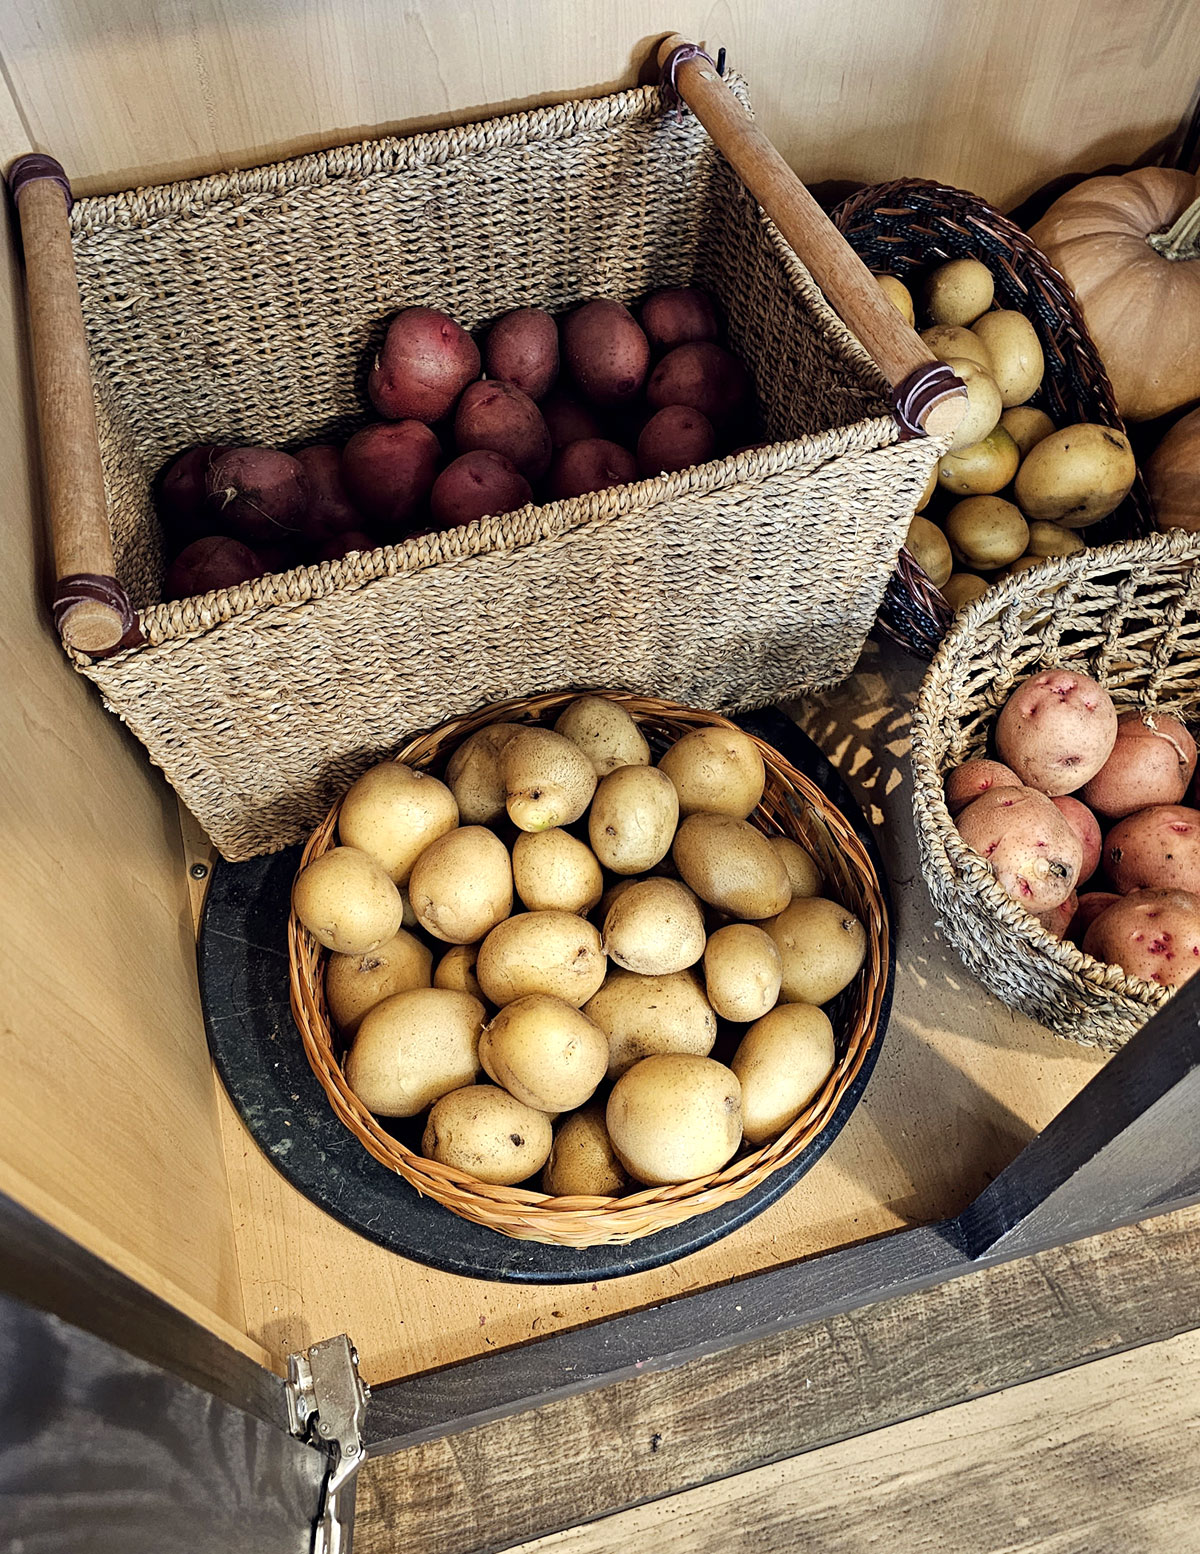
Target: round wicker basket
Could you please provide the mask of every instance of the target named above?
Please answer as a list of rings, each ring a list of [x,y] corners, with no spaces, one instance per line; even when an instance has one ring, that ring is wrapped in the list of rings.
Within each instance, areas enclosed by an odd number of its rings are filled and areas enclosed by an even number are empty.
[[[1177,531],[1080,553],[1016,575],[966,607],[949,630],[923,681],[913,728],[914,809],[924,877],[941,918],[941,930],[973,974],[1007,1004],[1036,1018],[1065,1037],[1114,1052],[1171,996],[1170,990],[1128,975],[1054,937],[1002,891],[984,860],[963,843],[944,803],[943,781],[946,770],[986,750],[997,713],[1018,681],[1044,667],[1064,665],[1090,674],[1106,686],[1120,710],[1137,707],[1194,720],[1200,715],[1200,537]]]
[[[867,931],[867,955],[862,971],[829,1010],[838,1042],[835,1070],[807,1108],[781,1136],[764,1146],[740,1154],[719,1173],[683,1184],[640,1190],[619,1198],[554,1197],[523,1188],[493,1186],[413,1152],[364,1107],[345,1081],[337,1038],[329,1019],[322,990],[325,953],[292,913],[288,929],[292,1007],[308,1059],[337,1116],[375,1158],[456,1214],[509,1236],[578,1247],[627,1242],[649,1235],[742,1197],[791,1162],[825,1129],[877,1039],[889,965],[889,923],[880,883],[868,853],[847,820],[810,780],[768,745],[756,739],[766,767],[766,790],[752,821],[769,834],[786,834],[805,845],[820,865],[829,890],[860,917]],[[403,746],[395,759],[439,772],[459,742],[492,721],[550,722],[580,692],[568,691],[499,703],[451,721]],[[656,753],[696,726],[735,727],[718,715],[635,694],[598,691],[623,705],[639,724]],[[300,867],[335,845],[338,805],[333,808],[304,848]]]
[[[1046,362],[1043,385],[1029,403],[1044,409],[1059,426],[1088,422],[1124,429],[1103,363],[1088,333],[1081,311],[1066,283],[1026,233],[975,195],[932,182],[906,178],[866,188],[843,201],[832,214],[835,223],[873,273],[889,273],[918,289],[926,273],[949,258],[975,257],[992,271],[997,304],[1023,313],[1037,329]],[[923,658],[932,657],[955,612],[905,547],[881,605],[879,623],[900,643]],[[1093,546],[1148,534],[1154,530],[1153,511],[1140,473],[1128,498],[1109,518],[1087,530],[1083,537]]]

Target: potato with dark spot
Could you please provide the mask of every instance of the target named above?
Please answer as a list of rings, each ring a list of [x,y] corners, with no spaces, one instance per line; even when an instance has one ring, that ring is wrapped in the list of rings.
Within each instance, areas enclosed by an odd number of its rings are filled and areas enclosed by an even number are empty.
[[[699,411],[683,405],[670,405],[654,414],[641,430],[637,443],[637,462],[639,474],[644,478],[685,469],[705,463],[714,456],[716,438],[711,422]]]
[[[1118,717],[1116,740],[1107,761],[1082,790],[1081,798],[1096,811],[1110,819],[1119,819],[1146,807],[1163,804],[1178,805],[1185,797],[1197,763],[1197,745],[1186,727],[1176,718],[1167,714],[1131,711]]]
[[[1083,856],[1079,877],[1081,883],[1088,881],[1099,866],[1102,846],[1102,836],[1099,824],[1093,812],[1078,799],[1070,795],[1060,795],[1051,800],[1078,835],[1083,849]]]
[[[651,375],[646,390],[647,402],[657,411],[671,405],[683,405],[699,411],[714,423],[725,421],[742,408],[748,398],[749,382],[745,367],[730,352],[710,341],[697,341],[677,347],[662,358]]]
[[[405,421],[379,423],[365,427],[349,439],[342,453],[342,473],[348,493],[360,510],[388,537],[397,537],[414,523],[433,486],[443,452],[436,436],[422,421],[410,419]]]
[[[1064,668],[1049,668],[1026,679],[1009,697],[999,715],[995,733],[998,756],[1027,785],[1051,796],[1074,792],[1090,780],[1108,760],[1117,736],[1117,713],[1108,692],[1089,676]]]
[[[436,478],[430,497],[430,507],[434,522],[443,528],[473,522],[485,516],[499,516],[525,506],[533,499],[529,481],[501,454],[488,450],[477,450],[459,456]]]
[[[513,310],[499,318],[489,330],[484,343],[483,362],[488,379],[507,381],[535,401],[540,400],[555,383],[559,370],[559,338],[557,325],[553,317],[542,308],[528,307]]]
[[[249,544],[285,542],[302,524],[308,497],[308,478],[302,466],[291,456],[269,448],[248,447],[230,449],[211,460],[206,475],[206,506],[212,528]]]
[[[295,456],[308,477],[308,500],[302,524],[303,535],[313,544],[319,544],[344,533],[363,530],[363,517],[354,504],[344,483],[341,451],[333,444],[316,444],[299,450]]]
[[[605,429],[596,413],[578,397],[559,385],[539,405],[555,451],[577,441],[603,437]]]
[[[437,422],[450,412],[464,388],[481,374],[481,356],[472,337],[445,313],[430,307],[412,307],[402,310],[391,323],[368,378],[368,394],[377,411],[388,420],[413,419],[427,423]]]
[[[465,1172],[483,1182],[498,1185],[515,1185],[539,1171],[548,1159],[553,1140],[550,1116],[523,1104],[503,1090],[489,1085],[471,1085],[442,1096],[430,1110],[422,1141],[422,1152],[426,1157]]]
[[[567,316],[560,327],[563,358],[577,385],[591,402],[603,408],[618,408],[632,402],[642,389],[649,366],[650,348],[646,336],[627,308],[614,299],[598,299],[582,306]]]
[[[454,431],[455,443],[460,454],[481,449],[502,453],[529,482],[539,480],[549,467],[552,450],[550,436],[540,412],[531,398],[513,385],[502,381],[487,380],[469,385],[459,400],[455,415]]]
[[[965,844],[987,862],[1004,893],[1034,915],[1050,912],[1067,900],[1077,885],[1083,858],[1082,842],[1063,815],[1045,795],[1030,788],[997,787],[983,794],[960,813],[955,824]]]
[[[698,287],[662,288],[650,294],[640,307],[641,325],[653,348],[660,351],[669,351],[680,345],[698,341],[716,341],[720,334],[716,305],[710,294]]]
[[[573,442],[560,449],[551,467],[547,488],[551,500],[569,499],[637,480],[637,467],[633,455],[620,445],[603,438],[594,438]]]
[[[1178,805],[1158,805],[1129,815],[1110,830],[1105,841],[1104,858],[1106,870],[1117,890],[1123,895],[1139,889],[1200,891],[1200,810]]]
[[[1085,953],[1122,968],[1127,974],[1166,987],[1179,987],[1200,969],[1200,896],[1177,888],[1134,891],[1102,912],[1087,929],[1082,946]]]
[[[1019,788],[1024,786],[1015,773],[1001,763],[984,758],[973,758],[948,771],[944,779],[945,795],[948,810],[952,816],[956,815],[970,803],[992,788],[1001,787]]]

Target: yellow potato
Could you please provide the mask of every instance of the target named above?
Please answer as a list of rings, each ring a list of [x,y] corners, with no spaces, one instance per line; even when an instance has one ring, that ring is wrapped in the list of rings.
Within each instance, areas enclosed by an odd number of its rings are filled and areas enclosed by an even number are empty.
[[[554,995],[579,1008],[594,995],[604,980],[606,964],[597,927],[574,914],[551,910],[514,915],[496,925],[482,942],[476,964],[476,975],[488,1001],[501,1007],[533,992]]]
[[[1027,405],[1020,405],[1005,410],[1000,419],[1000,425],[1006,430],[1016,443],[1022,461],[1034,446],[1055,431],[1054,423],[1044,411]]]
[[[958,611],[966,604],[984,594],[990,586],[986,580],[970,572],[954,572],[941,591],[953,610]]]
[[[1029,536],[1028,526],[1021,512],[1014,504],[994,495],[968,497],[954,505],[946,517],[946,534],[955,556],[967,565],[988,571],[1008,565],[1025,552]]]
[[[404,907],[398,890],[379,861],[356,848],[341,845],[322,854],[299,873],[293,885],[292,906],[299,920],[322,946],[340,954],[364,954],[375,950],[394,937],[401,927]]]
[[[512,847],[512,862],[515,890],[528,910],[554,910],[586,914],[599,903],[603,890],[603,876],[599,861],[589,847],[560,827],[548,831],[520,833]]]
[[[512,911],[513,891],[511,860],[503,842],[488,828],[471,825],[448,832],[429,847],[416,860],[409,879],[410,900],[420,925],[435,937],[449,943],[468,944],[479,940]]]
[[[499,754],[500,771],[504,781],[508,816],[523,831],[538,832],[571,824],[585,813],[597,786],[597,773],[588,755],[570,739],[551,730],[530,727],[519,730],[505,744]]]
[[[432,776],[395,761],[387,761],[368,770],[352,785],[341,803],[338,822],[339,839],[344,845],[356,847],[377,859],[397,885],[406,884],[414,861],[428,845],[460,824],[458,807],[450,788]]]
[[[1074,554],[1086,548],[1084,541],[1071,529],[1046,521],[1035,521],[1029,524],[1030,537],[1027,551],[1033,557],[1060,557]]]
[[[743,1133],[748,1144],[760,1144],[781,1134],[801,1113],[822,1088],[836,1064],[834,1032],[827,1016],[818,1007],[798,1002],[779,1005],[749,1027],[734,1055],[730,1066],[742,1085]]]
[[[603,950],[615,964],[631,971],[652,977],[682,971],[697,962],[705,951],[705,928],[703,914],[695,894],[678,880],[651,878],[636,883],[613,903],[603,921]]]
[[[652,1186],[689,1181],[718,1172],[736,1154],[741,1138],[741,1084],[729,1068],[706,1057],[669,1054],[645,1058],[617,1080],[606,1106],[606,1124],[613,1148],[628,1174]]]
[[[344,1034],[352,1035],[368,1010],[393,994],[430,986],[433,953],[414,935],[401,929],[393,938],[374,951],[359,955],[330,955],[324,981],[327,1004],[332,1020]]]
[[[953,560],[949,544],[943,532],[937,525],[918,514],[913,517],[904,544],[935,586],[940,588],[948,579],[953,569]]]
[[[604,1121],[604,1107],[596,1104],[565,1118],[556,1134],[542,1178],[542,1190],[553,1196],[590,1196],[609,1197],[618,1195],[627,1184],[628,1178],[613,1149]]]
[[[786,836],[773,836],[767,839],[785,864],[793,898],[815,896],[821,893],[823,878],[819,866],[805,848]]]
[[[689,970],[662,976],[643,976],[616,968],[609,972],[603,985],[584,1007],[584,1013],[605,1031],[609,1046],[608,1079],[613,1080],[646,1056],[668,1052],[708,1055],[717,1037],[717,1018],[694,971]]]
[[[765,769],[761,754],[751,738],[739,730],[713,726],[694,729],[675,742],[660,759],[658,768],[669,776],[678,793],[680,816],[685,817],[699,811],[729,815],[743,821],[759,803],[765,787]]]
[[[785,1003],[825,1004],[850,984],[862,966],[866,952],[866,935],[862,923],[844,905],[824,898],[795,899],[787,909],[764,926],[779,948],[783,967],[781,998]]]
[[[671,853],[685,883],[706,903],[742,919],[758,920],[776,915],[793,897],[785,864],[763,833],[745,821],[726,814],[694,813],[682,821]]]
[[[947,362],[963,359],[971,361],[990,372],[991,364],[986,346],[970,329],[952,325],[936,325],[920,332],[920,337],[936,360]]]
[[[628,765],[649,765],[651,758],[649,746],[633,718],[620,704],[603,697],[585,696],[572,701],[554,723],[554,730],[573,741],[590,759],[598,777],[602,778],[612,771]]]
[[[600,780],[588,815],[588,832],[592,850],[604,868],[622,875],[641,874],[655,866],[669,853],[679,820],[679,798],[670,776],[655,767],[629,766],[620,768]]]
[[[500,768],[500,752],[521,726],[513,723],[498,723],[485,726],[467,738],[451,756],[446,769],[446,781],[458,804],[461,824],[489,824],[505,814],[505,790]]]
[[[557,997],[535,993],[508,1003],[484,1029],[479,1041],[479,1059],[488,1076],[523,1103],[541,1112],[556,1113],[573,1110],[587,1102],[605,1076],[610,1051],[605,1033],[579,1009]]]
[[[1000,390],[1003,405],[1007,408],[1023,405],[1039,389],[1044,373],[1044,356],[1037,332],[1030,320],[1016,310],[999,310],[986,313],[972,325],[972,331],[984,344],[992,360],[992,374]]]
[[[395,994],[364,1014],[345,1064],[346,1081],[365,1106],[378,1116],[409,1117],[417,1115],[439,1097],[463,1085],[471,1084],[479,1071],[478,1048],[484,1016],[483,1004],[466,994],[443,989],[426,988]]]
[[[938,481],[938,467],[936,463],[929,475],[928,481],[920,498],[916,505],[916,512],[921,513],[925,510],[937,489]]]
[[[962,496],[995,493],[1004,488],[1016,475],[1020,461],[1019,451],[1010,434],[998,425],[983,439],[957,453],[947,453],[940,462],[938,469],[938,484],[947,491]]]
[[[765,930],[754,924],[734,923],[720,929],[710,937],[704,951],[704,970],[707,995],[718,1015],[733,1022],[741,1023],[759,1019],[772,1009],[779,996],[782,979],[782,963],[777,946]]]
[[[1126,435],[1108,426],[1081,424],[1059,430],[1036,445],[1023,462],[1015,480],[1015,497],[1023,512],[1031,519],[1057,521],[1072,529],[1084,528],[1110,514],[1128,494],[1136,476],[1136,464]]]
[[[438,963],[433,976],[433,986],[454,991],[465,992],[483,1002],[484,996],[474,972],[478,953],[478,944],[453,945]]]
[[[498,1185],[514,1185],[539,1172],[549,1156],[553,1140],[550,1117],[522,1103],[501,1089],[486,1085],[471,1085],[444,1095],[431,1109],[422,1140],[422,1153],[428,1158],[463,1171],[483,1182]]]
[[[949,446],[949,452],[957,453],[985,439],[997,425],[1003,407],[999,389],[988,370],[969,358],[949,357],[945,362],[966,387],[968,402],[967,412],[954,433]]]
[[[1045,558],[1029,554],[1024,554],[1011,563],[1000,575],[1003,579],[1038,566],[1045,564]]]
[[[967,326],[971,324],[992,305],[994,290],[993,275],[981,261],[970,257],[949,261],[937,267],[927,279],[923,291],[925,309],[933,324]]]
[[[885,274],[876,277],[877,282],[887,299],[911,327],[915,324],[915,313],[912,295],[906,286],[894,276]]]

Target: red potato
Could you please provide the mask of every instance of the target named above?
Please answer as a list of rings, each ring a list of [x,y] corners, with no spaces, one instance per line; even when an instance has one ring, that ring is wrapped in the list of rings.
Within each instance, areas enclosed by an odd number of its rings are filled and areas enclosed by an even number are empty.
[[[1123,899],[1120,895],[1112,892],[1090,892],[1078,896],[1076,910],[1067,931],[1067,937],[1077,945],[1081,946],[1088,929],[1097,918],[1113,904]]]
[[[485,380],[468,386],[459,400],[455,413],[454,436],[458,453],[486,449],[502,454],[531,482],[541,479],[549,467],[552,454],[550,433],[537,406],[529,396],[508,382]]]
[[[575,441],[603,437],[604,428],[597,414],[580,399],[560,386],[551,392],[539,406],[551,437],[553,448],[557,450]]]
[[[559,451],[551,468],[547,486],[548,496],[553,500],[567,499],[637,480],[637,469],[633,455],[620,445],[602,438],[594,438],[571,443]]]
[[[696,287],[663,288],[650,294],[640,307],[640,323],[652,346],[659,351],[668,351],[680,345],[697,341],[717,341],[720,332],[716,304],[708,292]]]
[[[591,402],[604,408],[618,408],[631,402],[641,391],[649,368],[650,350],[646,336],[627,308],[613,299],[598,299],[578,308],[564,319],[560,328],[563,358],[579,388]]]
[[[973,758],[948,771],[944,780],[946,804],[951,815],[955,816],[982,794],[994,788],[1024,786],[1019,778],[1009,768],[998,762],[982,758]]]
[[[194,542],[183,550],[173,561],[166,574],[164,596],[167,600],[187,598],[238,585],[264,575],[267,569],[262,560],[255,552],[238,541],[225,536],[209,536]]]
[[[1051,801],[1064,816],[1080,838],[1083,854],[1079,878],[1082,884],[1089,880],[1099,866],[1103,841],[1100,826],[1095,816],[1087,806],[1071,795],[1055,796]]]
[[[1185,797],[1197,763],[1197,744],[1180,720],[1166,714],[1149,715],[1135,710],[1119,715],[1115,745],[1107,761],[1079,794],[1094,810],[1110,819],[1119,819],[1152,805],[1179,804]]]
[[[208,470],[213,460],[230,450],[228,445],[204,443],[191,447],[175,458],[160,476],[155,494],[156,508],[169,548],[178,550],[198,539],[210,534],[212,521],[206,503]]]
[[[1122,969],[1128,974],[1165,987],[1178,987],[1200,969],[1200,897],[1184,890],[1146,890],[1134,891],[1108,908],[1094,920],[1083,938],[1083,952]]]
[[[332,561],[339,560],[352,553],[362,551],[371,551],[378,548],[378,542],[364,531],[344,531],[323,542],[315,550],[315,561]]]
[[[481,375],[480,351],[471,336],[446,314],[430,307],[411,307],[401,311],[391,323],[368,377],[368,394],[377,411],[388,420],[414,419],[428,424],[440,420],[450,412],[464,388]]]
[[[275,574],[285,572],[301,564],[301,557],[296,546],[284,543],[272,544],[260,544],[252,548],[262,565],[263,572]]]
[[[1061,940],[1067,937],[1070,926],[1076,915],[1078,908],[1078,898],[1074,892],[1056,908],[1049,912],[1037,915],[1039,923],[1054,937]]]
[[[438,477],[431,492],[430,505],[432,517],[440,529],[473,522],[485,516],[498,516],[520,508],[532,500],[530,484],[508,459],[491,450],[477,450],[460,455]]]
[[[1109,694],[1092,678],[1062,667],[1042,671],[1023,682],[1010,696],[1001,711],[995,728],[998,757],[1028,786],[1054,797],[1076,791],[1098,772],[1111,754],[1117,734],[1117,715]]]
[[[644,425],[637,440],[637,465],[639,474],[644,478],[693,467],[712,459],[715,447],[715,435],[711,423],[702,413],[687,406],[671,405],[657,412]]]
[[[1028,788],[994,788],[969,804],[956,819],[956,826],[965,843],[988,862],[998,882],[1007,895],[1035,915],[1051,912],[1067,900],[1076,887],[1083,855],[1081,842],[1071,826],[1045,795]]]
[[[298,530],[303,522],[308,496],[308,477],[299,462],[289,455],[267,448],[231,448],[210,461],[206,478],[206,503],[211,527],[248,544],[286,542],[288,535]]]
[[[488,379],[508,381],[535,401],[542,399],[556,381],[559,370],[559,337],[557,324],[549,313],[539,308],[521,308],[505,314],[493,324],[484,341],[483,364]]]
[[[726,420],[742,408],[748,398],[749,382],[746,369],[730,352],[710,341],[699,341],[679,346],[662,358],[651,375],[646,390],[647,402],[656,410],[672,405],[685,405],[698,410],[714,423]]]
[[[422,421],[411,420],[377,423],[364,428],[351,437],[342,453],[342,474],[348,492],[363,514],[392,537],[404,532],[415,521],[434,484],[443,452],[436,436]]]
[[[1122,896],[1140,889],[1200,891],[1200,810],[1174,805],[1150,807],[1126,817],[1110,830],[1105,841],[1103,858],[1108,875]]]
[[[297,450],[296,458],[305,470],[309,484],[308,504],[302,527],[306,538],[315,545],[346,532],[362,529],[363,518],[353,503],[344,484],[341,451],[333,444],[317,444]]]

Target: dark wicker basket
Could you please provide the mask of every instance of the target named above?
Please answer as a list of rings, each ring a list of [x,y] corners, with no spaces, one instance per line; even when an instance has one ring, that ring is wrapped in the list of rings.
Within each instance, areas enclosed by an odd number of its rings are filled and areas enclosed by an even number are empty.
[[[1027,315],[1038,332],[1047,365],[1042,386],[1029,403],[1044,409],[1059,426],[1086,421],[1124,429],[1107,375],[1068,285],[1027,234],[974,194],[923,180],[905,179],[868,187],[841,202],[832,219],[868,267],[875,273],[889,273],[918,290],[926,272],[947,259],[975,257],[987,264],[993,275],[997,303]],[[902,550],[879,613],[880,624],[905,647],[922,657],[931,658],[955,613],[906,548]],[[1089,546],[1144,536],[1155,528],[1149,499],[1140,472],[1130,495],[1111,516],[1086,530],[1084,537]]]

